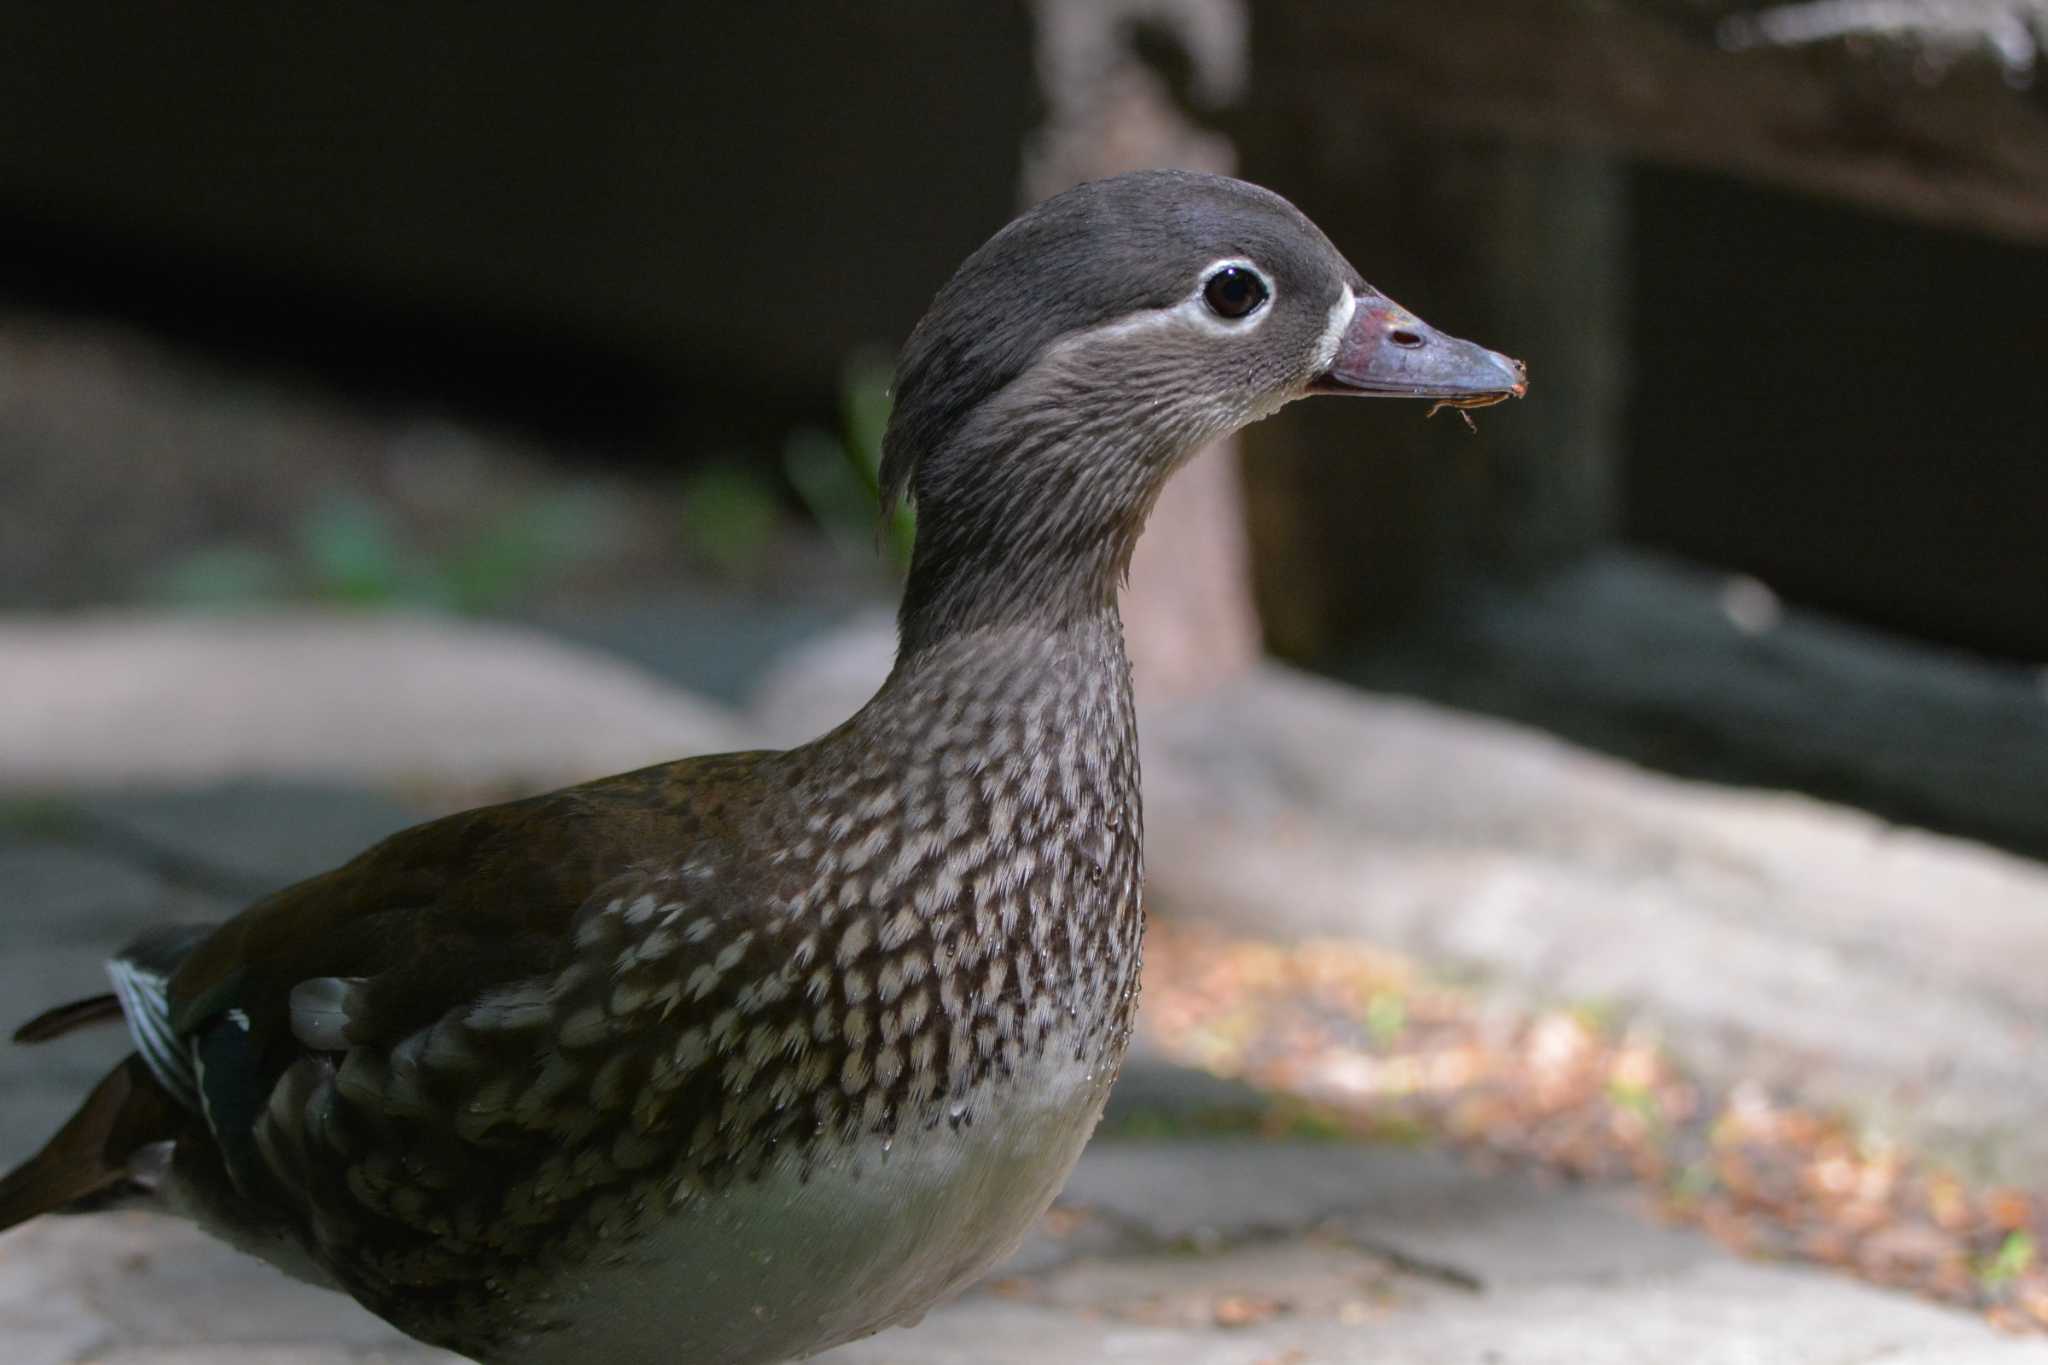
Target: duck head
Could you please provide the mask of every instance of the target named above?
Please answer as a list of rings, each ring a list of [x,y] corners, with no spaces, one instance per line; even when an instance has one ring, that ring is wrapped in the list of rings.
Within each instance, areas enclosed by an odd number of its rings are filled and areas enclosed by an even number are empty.
[[[1233,178],[1179,171],[1143,171],[1082,185],[1045,201],[1006,226],[964,262],[912,333],[900,358],[881,474],[886,497],[912,497],[920,518],[902,619],[906,649],[928,636],[1038,613],[1109,609],[1144,520],[1167,476],[1199,448],[1310,394],[1404,397],[1475,404],[1523,394],[1527,377],[1519,361],[1439,332],[1374,289],[1310,220],[1281,196]]]

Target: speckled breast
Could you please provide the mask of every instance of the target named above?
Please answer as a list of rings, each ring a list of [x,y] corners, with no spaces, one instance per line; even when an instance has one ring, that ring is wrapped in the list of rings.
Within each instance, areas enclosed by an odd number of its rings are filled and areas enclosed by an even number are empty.
[[[847,725],[806,748],[754,758],[756,770],[702,812],[706,838],[688,861],[631,870],[588,901],[563,969],[457,1010],[383,1056],[350,1054],[336,1074],[299,1076],[265,1147],[310,1206],[317,1253],[357,1295],[411,1332],[492,1361],[768,1361],[808,1353],[915,1316],[1005,1256],[1057,1192],[1095,1124],[1130,1037],[1142,935],[1138,774],[1127,671],[1113,617],[1106,627],[1049,639],[986,640],[899,674]],[[349,1214],[366,1206],[380,1215],[374,1238]]]

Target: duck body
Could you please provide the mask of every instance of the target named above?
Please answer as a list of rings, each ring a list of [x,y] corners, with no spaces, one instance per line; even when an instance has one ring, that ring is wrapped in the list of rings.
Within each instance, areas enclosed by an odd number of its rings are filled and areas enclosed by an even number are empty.
[[[683,760],[417,826],[216,926],[153,929],[110,962],[115,995],[53,1009],[16,1034],[25,1041],[124,1017],[137,1046],[39,1154],[0,1180],[0,1225],[134,1195],[181,1213],[296,1275],[344,1290],[413,1336],[502,1365],[738,1365],[798,1358],[918,1316],[1009,1253],[1056,1194],[1097,1122],[1131,1035],[1142,941],[1140,770],[1116,592],[1158,488],[1197,447],[1313,391],[1461,400],[1522,391],[1519,364],[1437,333],[1372,290],[1299,212],[1269,192],[1219,177],[1153,171],[1081,187],[1034,209],[969,257],[905,345],[882,473],[889,492],[915,497],[920,519],[894,670],[873,699],[843,725],[803,747]]]
[[[293,1034],[251,1051],[283,1060],[212,1081],[267,1095],[243,1142],[180,1144],[168,1197],[209,1226],[304,1275],[299,1258],[414,1336],[487,1360],[773,1361],[867,1334],[922,1311],[1009,1252],[1061,1186],[1099,1115],[1131,1031],[1139,951],[1140,815],[1128,672],[1113,616],[1051,629],[1016,627],[957,635],[897,673],[868,707],[831,734],[796,750],[687,760],[421,826],[251,912],[184,964],[171,995],[203,999],[221,962],[292,955],[311,901],[347,900],[350,881],[389,887],[450,864],[450,843],[488,849],[441,898],[404,916],[404,934],[375,946],[381,973],[323,956],[277,975],[326,983],[284,1002]],[[502,859],[508,906],[533,904],[531,876],[580,875],[553,895],[561,925],[533,936],[533,960],[434,1014],[452,973],[475,969],[485,935],[516,941],[539,924],[473,903]],[[289,1213],[273,1233],[237,1193],[255,1187]],[[235,1046],[255,1037],[227,1015],[212,1027]],[[444,913],[454,939],[423,937]]]

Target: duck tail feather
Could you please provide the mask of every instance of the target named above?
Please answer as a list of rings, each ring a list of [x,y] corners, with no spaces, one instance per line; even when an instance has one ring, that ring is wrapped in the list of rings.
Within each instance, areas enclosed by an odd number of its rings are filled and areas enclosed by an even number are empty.
[[[16,1044],[32,1044],[46,1042],[86,1027],[112,1022],[123,1017],[118,995],[107,993],[72,1002],[44,1011],[17,1028],[11,1037]]]
[[[62,1210],[129,1182],[135,1175],[133,1159],[146,1149],[174,1140],[185,1119],[184,1111],[159,1083],[140,1057],[131,1055],[104,1077],[84,1103],[42,1150],[0,1179],[0,1233],[44,1213]]]

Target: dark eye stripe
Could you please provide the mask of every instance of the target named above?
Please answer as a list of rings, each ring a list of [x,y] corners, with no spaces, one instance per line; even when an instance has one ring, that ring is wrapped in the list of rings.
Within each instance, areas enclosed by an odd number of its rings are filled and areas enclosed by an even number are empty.
[[[1243,267],[1227,266],[1212,274],[1205,283],[1203,292],[1206,305],[1219,316],[1230,319],[1243,318],[1258,308],[1269,297],[1266,287],[1256,272]]]

